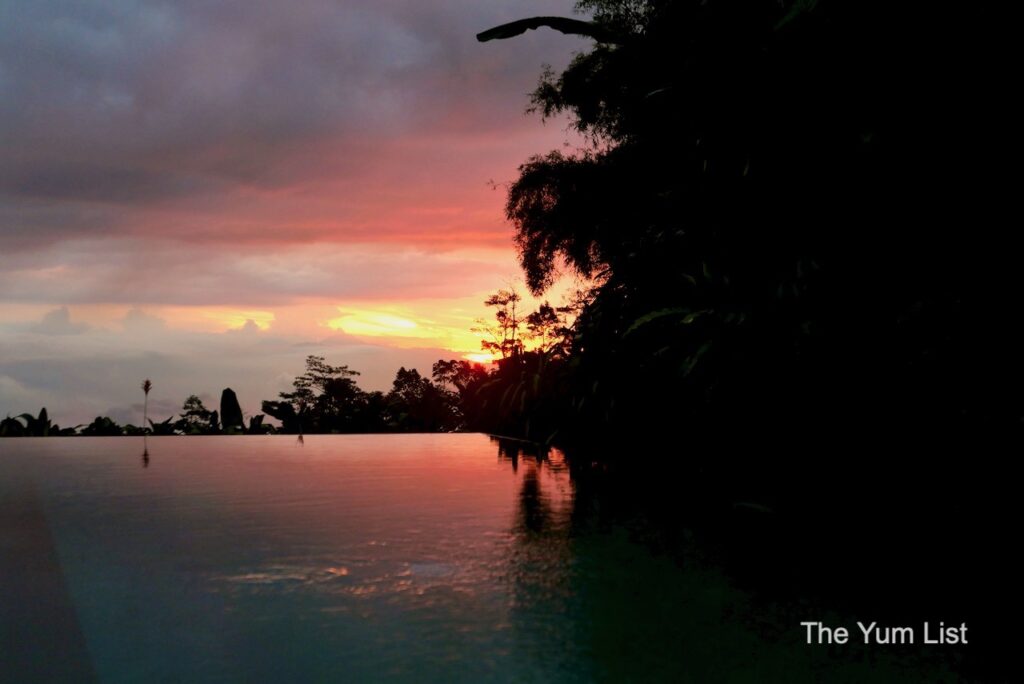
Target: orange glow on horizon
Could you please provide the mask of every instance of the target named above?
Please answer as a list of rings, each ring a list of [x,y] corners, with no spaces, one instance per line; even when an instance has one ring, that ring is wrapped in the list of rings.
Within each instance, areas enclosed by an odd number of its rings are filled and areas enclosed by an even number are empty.
[[[417,337],[421,335],[420,326],[416,321],[384,311],[364,311],[347,312],[337,318],[327,321],[327,327],[353,335],[373,336]]]
[[[226,329],[239,329],[244,327],[251,320],[261,331],[269,330],[276,317],[272,312],[264,311],[250,311],[222,310],[217,311],[205,312],[205,316],[221,325]]]
[[[68,314],[72,331],[97,335],[126,336],[142,349],[169,335],[213,335],[245,333],[235,339],[255,341],[257,334],[276,344],[287,344],[300,340],[308,344],[339,345],[337,354],[344,355],[344,336],[364,345],[394,349],[435,350],[449,358],[458,358],[487,366],[500,359],[500,355],[483,349],[481,342],[492,337],[482,330],[494,324],[494,310],[482,303],[492,291],[473,289],[469,295],[416,297],[400,292],[385,298],[332,299],[313,297],[236,306],[191,304],[181,305],[146,304],[129,306],[122,304],[70,305]],[[0,314],[33,326],[56,309],[53,305],[23,304],[0,305]],[[533,310],[543,300],[531,297],[520,284],[517,288],[522,295],[521,312]],[[558,283],[545,299],[557,304],[573,283]],[[495,271],[505,265],[498,256],[480,253],[478,259],[495,258]],[[507,278],[493,288],[509,287],[512,278]],[[364,349],[357,353],[364,355],[373,353]],[[533,341],[527,340],[526,347],[531,349]]]
[[[394,304],[379,304],[367,306],[352,306],[336,307],[340,316],[321,322],[323,326],[373,343],[402,348],[441,348],[460,354],[481,352],[480,335],[471,331],[476,317],[468,314],[464,308],[450,306],[455,302],[447,301],[422,302],[415,308]]]
[[[471,353],[463,354],[462,358],[476,363],[485,365],[493,363],[499,359],[499,355],[483,352],[479,352],[475,353]]]

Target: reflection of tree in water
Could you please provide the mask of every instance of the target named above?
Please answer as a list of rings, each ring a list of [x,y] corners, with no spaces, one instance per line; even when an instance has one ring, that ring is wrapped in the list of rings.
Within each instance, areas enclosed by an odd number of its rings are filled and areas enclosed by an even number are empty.
[[[492,438],[492,441],[497,443],[499,461],[507,461],[511,462],[513,473],[518,472],[520,449],[523,442],[515,440],[500,438]]]
[[[508,541],[506,576],[510,599],[506,620],[517,662],[529,670],[518,678],[560,681],[736,681],[795,682],[818,681],[821,668],[837,675],[832,681],[939,681],[945,669],[924,658],[914,662],[921,672],[909,674],[884,658],[866,665],[856,655],[836,660],[806,648],[789,629],[795,622],[791,607],[759,602],[706,555],[707,550],[689,532],[652,525],[650,497],[671,498],[681,510],[692,493],[677,485],[673,498],[657,479],[626,483],[618,472],[588,466],[575,458],[572,474],[560,450],[538,451],[527,442],[498,441],[499,462],[506,463],[516,481],[515,504]]]
[[[494,437],[498,447],[498,460],[511,463],[513,474],[519,477],[521,482],[519,490],[516,520],[513,531],[516,536],[527,535],[534,536],[555,533],[565,535],[572,499],[571,486],[563,455],[560,451],[523,441]]]
[[[551,502],[547,500],[540,481],[542,469],[549,458],[548,449],[525,442],[508,439],[497,439],[499,461],[506,461],[511,463],[513,474],[520,475],[521,483],[518,500],[516,532],[527,531],[531,533],[542,533],[551,519]],[[522,474],[519,473],[521,460],[525,461],[526,466]]]
[[[550,678],[557,672],[571,673],[578,669],[582,660],[573,630],[566,628],[572,612],[573,574],[573,553],[570,526],[573,499],[572,484],[561,451],[540,449],[526,441],[497,440],[499,461],[509,464],[517,483],[515,509],[511,524],[506,570],[510,593],[508,621],[516,651],[521,654],[524,666],[536,667],[538,676]]]
[[[519,499],[519,506],[521,525],[527,532],[536,534],[541,533],[547,528],[551,517],[550,504],[544,500],[538,478],[538,467],[528,469],[524,474]]]

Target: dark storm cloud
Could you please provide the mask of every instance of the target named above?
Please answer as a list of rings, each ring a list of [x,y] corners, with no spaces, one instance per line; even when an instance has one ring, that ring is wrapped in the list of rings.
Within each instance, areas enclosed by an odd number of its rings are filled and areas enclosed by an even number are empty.
[[[98,205],[139,208],[213,199],[238,187],[279,188],[328,171],[342,177],[362,173],[373,161],[377,141],[450,135],[487,137],[538,124],[522,117],[526,92],[535,82],[541,61],[564,62],[577,43],[551,33],[531,33],[514,44],[477,44],[473,34],[490,25],[533,13],[566,13],[571,2],[487,2],[452,0],[425,3],[413,0],[166,2],[151,0],[17,0],[0,5],[0,216],[12,249],[41,241],[138,229],[138,217],[97,209]]]

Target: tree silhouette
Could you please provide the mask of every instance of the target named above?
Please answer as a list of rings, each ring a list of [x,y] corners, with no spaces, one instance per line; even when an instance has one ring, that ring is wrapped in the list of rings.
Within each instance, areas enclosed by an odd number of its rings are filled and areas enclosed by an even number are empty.
[[[423,432],[452,431],[461,425],[461,415],[458,408],[458,396],[423,377],[414,369],[407,370],[403,367],[397,371],[392,390],[387,394],[388,409],[393,428],[403,431],[418,431]]]
[[[120,436],[124,434],[124,429],[108,417],[103,417],[97,416],[91,424],[82,429],[80,434],[84,436]]]
[[[306,360],[306,372],[294,379],[292,392],[280,392],[278,401],[264,401],[262,405],[263,412],[281,421],[286,432],[318,432],[345,431],[364,395],[352,379],[360,374],[344,366],[330,366],[322,356],[309,355]]]
[[[183,404],[180,419],[174,423],[175,430],[187,435],[217,434],[219,429],[217,412],[207,409],[200,398],[196,395],[190,395]]]
[[[495,308],[494,323],[479,318],[475,327],[470,330],[485,336],[481,343],[482,350],[506,359],[517,355],[523,351],[523,341],[521,336],[522,316],[518,306],[523,297],[511,286],[506,289],[502,289],[491,295],[484,301],[484,305]]]
[[[560,74],[545,71],[531,105],[544,116],[566,114],[591,145],[578,153],[556,151],[529,158],[509,190],[507,206],[528,288],[538,295],[551,286],[559,263],[597,283],[576,324],[563,424],[583,436],[647,433],[671,426],[696,443],[755,435],[800,435],[807,445],[836,434],[921,433],[968,435],[980,427],[1017,430],[1024,403],[1010,388],[1024,376],[1016,348],[1022,340],[1005,315],[1022,283],[996,236],[979,224],[988,194],[974,173],[982,110],[957,104],[977,89],[968,70],[948,63],[950,51],[932,28],[954,26],[959,19],[935,7],[921,14],[877,2],[713,2],[598,0],[578,4],[593,14],[587,28],[571,31],[598,39]],[[507,37],[554,22],[542,17],[501,27],[481,37]],[[973,229],[945,232],[934,228],[953,220]]]
[[[149,378],[146,378],[143,382],[141,386],[144,392],[144,418],[143,425],[149,422],[148,417],[148,395],[152,387],[152,384]]]

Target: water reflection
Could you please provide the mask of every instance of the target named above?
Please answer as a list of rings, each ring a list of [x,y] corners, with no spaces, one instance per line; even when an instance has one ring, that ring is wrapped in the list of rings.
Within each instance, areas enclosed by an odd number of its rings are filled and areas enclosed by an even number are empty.
[[[547,528],[551,517],[550,504],[542,495],[537,473],[538,466],[527,471],[523,477],[519,498],[520,520],[522,525],[528,533],[541,533]]]
[[[29,472],[46,508],[65,578],[101,681],[265,680],[270,672],[295,681],[729,681],[814,681],[815,655],[799,644],[781,646],[749,623],[756,619],[785,635],[791,616],[759,607],[689,548],[676,555],[653,551],[616,512],[616,489],[597,486],[569,468],[561,451],[476,435],[319,436],[306,442],[298,457],[291,437],[154,437],[162,467],[140,473],[136,440],[95,438],[24,441],[0,466]],[[872,670],[847,681],[881,681]],[[151,455],[144,439],[143,466]]]
[[[773,603],[771,597],[754,596],[738,587],[720,567],[709,561],[691,534],[662,531],[641,513],[645,508],[615,484],[615,475],[600,469],[570,471],[565,455],[557,449],[534,448],[520,441],[496,440],[499,461],[510,466],[517,483],[516,507],[506,559],[510,597],[509,621],[516,652],[532,659],[551,681],[653,681],[682,682],[753,681],[790,683],[827,681],[932,682],[949,675],[945,665],[926,654],[891,660],[884,654],[867,654],[853,649],[848,657],[808,650],[792,627],[805,618],[805,608]]]
[[[511,463],[513,473],[520,479],[515,530],[518,534],[538,535],[550,530],[565,532],[570,513],[573,496],[572,485],[565,462],[564,454],[558,450],[517,440],[491,438],[496,442],[499,462]],[[523,472],[519,472],[521,460],[525,465]]]

